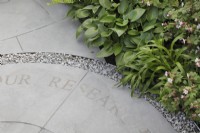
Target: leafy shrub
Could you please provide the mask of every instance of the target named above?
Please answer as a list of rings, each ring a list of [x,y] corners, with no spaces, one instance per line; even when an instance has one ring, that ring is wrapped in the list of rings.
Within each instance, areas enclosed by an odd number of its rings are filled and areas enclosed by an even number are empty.
[[[116,57],[116,62],[118,69],[124,76],[120,83],[122,84],[131,83],[133,95],[135,88],[139,88],[142,94],[156,94],[163,105],[170,111],[181,111],[185,112],[187,116],[200,123],[200,114],[199,110],[200,100],[200,58],[200,1],[198,0],[52,0],[52,3],[65,3],[71,5],[72,9],[68,12],[68,16],[80,20],[81,24],[77,31],[76,36],[83,34],[85,42],[90,46],[102,47],[101,51],[96,55],[99,57],[106,57],[114,54]]]
[[[164,84],[160,92],[160,97],[161,101],[165,107],[166,106],[170,111],[180,111],[180,110],[186,113],[187,116],[194,120],[199,121],[200,121],[200,76],[195,72],[191,72],[187,73],[187,76],[183,75],[182,73],[177,71],[177,69],[173,69],[171,72],[167,72],[166,70],[165,76],[161,77],[160,79]]]

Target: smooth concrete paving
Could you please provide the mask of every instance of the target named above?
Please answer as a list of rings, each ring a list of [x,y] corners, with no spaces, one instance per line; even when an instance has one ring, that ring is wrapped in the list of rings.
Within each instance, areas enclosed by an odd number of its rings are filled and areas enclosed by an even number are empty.
[[[120,88],[114,87],[117,83],[106,77],[102,76],[80,69],[58,65],[46,64],[13,64],[11,65],[5,65],[0,67],[1,78],[0,89],[0,133],[27,133],[27,131],[33,133],[49,132],[58,133],[162,133],[176,133],[169,123],[165,119],[156,109],[143,99],[133,98],[130,97],[130,90],[126,88]],[[43,129],[44,127],[45,131],[40,130],[39,129]]]
[[[33,63],[31,64],[16,64],[0,66],[0,133],[177,133],[161,114],[152,106],[147,102],[142,99],[130,98],[130,90],[126,88],[115,88],[116,82],[105,77],[80,69],[58,65]],[[0,54],[28,52],[51,52],[66,53],[96,59],[95,55],[99,49],[92,49],[87,47],[80,39],[76,41],[75,33],[78,23],[73,21],[69,18],[64,17],[68,8],[63,5],[47,6],[48,0],[0,0]]]
[[[1,53],[32,52],[60,52],[65,53],[82,56],[90,58],[96,58],[95,56],[98,50],[99,49],[89,48],[83,43],[81,39],[76,39],[75,34],[77,28],[79,24],[78,22],[74,21],[70,18],[66,18],[66,12],[70,8],[64,5],[60,5],[48,6],[47,3],[51,0],[4,0],[0,0],[0,46],[2,50],[0,50]],[[13,40],[17,40],[17,43],[7,44],[7,42],[15,41]]]

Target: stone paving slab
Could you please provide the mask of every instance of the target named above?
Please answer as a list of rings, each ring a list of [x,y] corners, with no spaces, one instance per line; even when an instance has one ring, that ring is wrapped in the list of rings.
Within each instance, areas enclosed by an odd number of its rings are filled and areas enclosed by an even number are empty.
[[[130,91],[126,88],[116,88],[114,85],[118,82],[115,82],[106,77],[95,74],[81,69],[52,64],[51,65],[34,63],[35,64],[13,64],[2,66],[0,68],[1,77],[0,98],[0,122],[1,128],[0,129],[6,133],[14,133],[30,131],[30,133],[46,133],[50,131],[54,133],[123,133],[121,132],[128,133],[176,133],[163,116],[154,108],[144,100],[130,97]],[[12,122],[12,125],[8,126],[2,126],[6,122]],[[30,125],[38,125],[41,129],[34,127],[27,126],[26,123]],[[47,131],[42,129],[43,126]]]
[[[46,25],[50,24],[55,21],[48,15],[48,12],[47,12],[33,0],[9,0],[9,1],[4,3],[0,3],[0,30],[0,40],[2,40],[16,36],[22,34],[26,33]]]
[[[34,64],[24,64],[22,65],[9,65],[0,67],[1,78],[0,97],[0,121],[16,121],[29,123],[34,124],[42,127],[67,96],[69,96],[71,92],[76,85],[86,73],[86,71],[74,68],[65,68],[61,66],[54,65]]]
[[[73,22],[70,18],[66,18],[66,19],[49,26],[46,27],[39,30],[34,31],[18,37],[21,45],[23,49],[23,51],[28,52],[33,52],[37,51],[42,52],[55,52],[72,54],[91,58],[96,58],[95,56],[98,50],[99,49],[89,49],[85,44],[84,45],[82,40],[77,40],[75,36],[76,30],[77,26],[78,28],[78,23],[74,21]]]
[[[69,7],[66,6],[62,4],[57,4],[49,6],[47,5],[49,4],[46,4],[51,2],[51,0],[35,0],[39,5],[40,3],[40,5],[43,9],[47,11],[51,18],[55,20],[56,21],[62,20],[62,19],[66,18],[67,11],[69,10]]]
[[[48,6],[47,4],[51,0],[10,0],[8,1],[1,1],[0,6],[0,41],[11,41],[8,39],[13,39],[13,40],[17,39],[18,43],[14,43],[7,45],[9,46],[2,45],[0,52],[2,51],[2,53],[12,52],[14,53],[23,51],[24,52],[59,52],[72,54],[96,59],[96,54],[99,50],[96,48],[88,48],[83,42],[82,38],[77,40],[75,36],[76,30],[80,24],[76,21],[74,21],[70,18],[66,18],[66,13],[69,8],[67,6],[60,4],[52,6]],[[20,51],[17,49],[20,45]]]
[[[49,122],[45,128],[49,129],[56,133],[63,133],[67,132],[72,133],[176,133],[170,125],[155,108],[145,101],[141,99],[135,98],[130,98],[130,91],[125,88],[119,88],[115,87],[116,83],[106,77],[102,76],[92,73],[88,73],[84,79],[81,82],[77,88],[70,97],[58,111],[55,115]]]
[[[1,123],[0,126],[0,132],[3,133],[36,133],[40,131],[40,128],[33,126],[28,125],[19,123]]]
[[[11,38],[13,39],[3,40],[5,41],[0,41],[0,54],[13,53],[18,53],[22,52],[22,50],[18,42],[17,38]]]

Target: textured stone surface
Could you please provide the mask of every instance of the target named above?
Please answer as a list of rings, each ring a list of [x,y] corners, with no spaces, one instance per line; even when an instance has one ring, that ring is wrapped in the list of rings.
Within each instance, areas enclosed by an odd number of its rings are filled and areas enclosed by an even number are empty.
[[[58,108],[65,98],[69,96],[78,83],[82,78],[85,75],[86,71],[75,68],[68,68],[56,65],[34,64],[26,64],[16,65],[12,65],[2,66],[0,68],[1,77],[0,98],[0,121],[16,121],[25,122],[41,126],[45,124],[54,112]]]
[[[0,52],[1,54],[12,53],[17,53],[22,52],[22,49],[20,48],[20,44],[18,43],[17,38],[12,38],[7,40],[1,41],[0,42]]]
[[[49,24],[53,22],[53,20],[44,9],[37,5],[39,4],[34,1],[35,0],[11,0],[9,1],[4,3],[0,3],[0,30],[0,40],[1,40],[29,32],[36,29]]]
[[[13,122],[11,126],[3,126],[2,131],[14,133],[16,131],[27,132],[29,127],[23,123],[27,123],[30,125],[38,125],[38,127],[43,127],[55,133],[74,133],[78,132],[83,133],[120,133],[124,132],[129,133],[140,133],[147,130],[150,133],[175,133],[175,131],[160,113],[156,109],[143,99],[131,98],[130,93],[128,88],[116,88],[115,86],[116,82],[106,77],[95,74],[82,69],[54,64],[31,64],[14,64],[4,65],[0,67],[1,78],[0,99],[0,122]],[[38,129],[32,126],[29,130],[34,133]],[[39,132],[47,132],[42,130]]]
[[[84,45],[82,40],[77,40],[75,36],[77,26],[79,25],[75,23],[69,18],[66,19],[46,27],[42,29],[34,31],[30,33],[23,35],[19,37],[19,40],[24,51],[27,52],[33,52],[37,51],[48,52],[59,52],[77,55],[85,57],[93,58],[97,58],[95,57],[97,50],[98,49],[89,49],[85,44]]]

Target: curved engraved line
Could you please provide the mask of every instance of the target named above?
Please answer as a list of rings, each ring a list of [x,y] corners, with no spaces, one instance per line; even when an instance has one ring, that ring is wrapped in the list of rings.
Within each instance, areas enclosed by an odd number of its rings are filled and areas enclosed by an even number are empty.
[[[53,133],[55,133],[51,131],[38,125],[33,124],[31,123],[18,121],[0,121],[0,123],[4,123],[13,124],[23,124],[31,126],[37,127],[41,129],[43,129],[49,132]]]

